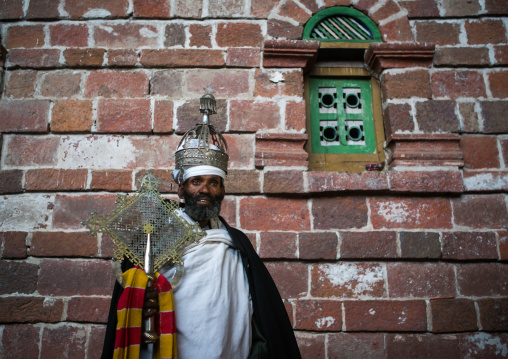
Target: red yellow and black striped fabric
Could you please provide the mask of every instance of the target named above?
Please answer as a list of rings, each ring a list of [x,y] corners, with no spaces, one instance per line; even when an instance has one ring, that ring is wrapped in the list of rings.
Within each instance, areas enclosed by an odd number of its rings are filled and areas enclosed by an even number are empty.
[[[138,359],[140,354],[141,335],[143,325],[142,312],[145,290],[148,278],[144,271],[138,265],[122,274],[126,284],[117,306],[117,324],[114,354],[113,359]],[[153,358],[160,359],[172,359],[177,358],[176,333],[172,287],[165,277],[156,273],[157,280],[153,285],[157,287],[159,294],[158,298],[159,302],[159,314],[156,318],[155,323],[155,328],[159,339],[154,345],[154,353]]]

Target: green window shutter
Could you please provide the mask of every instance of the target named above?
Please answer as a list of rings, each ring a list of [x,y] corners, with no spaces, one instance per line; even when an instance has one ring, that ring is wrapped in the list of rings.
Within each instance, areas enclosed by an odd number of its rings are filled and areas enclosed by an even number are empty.
[[[333,78],[310,78],[309,83],[311,131],[311,144],[313,153],[324,154],[366,154],[375,153],[376,143],[372,111],[372,91],[369,79]]]

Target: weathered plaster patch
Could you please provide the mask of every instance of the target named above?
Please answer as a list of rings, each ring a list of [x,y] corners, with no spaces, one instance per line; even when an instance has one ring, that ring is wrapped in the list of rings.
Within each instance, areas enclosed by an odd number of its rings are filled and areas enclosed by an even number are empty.
[[[145,27],[144,27],[139,30],[140,35],[147,38],[151,38],[158,37],[158,34],[155,32]]]
[[[382,267],[376,266],[368,267],[362,266],[352,263],[345,263],[343,264],[324,264],[319,266],[320,270],[333,285],[339,287],[343,287],[358,295],[374,291],[381,281],[383,283],[383,272]]]
[[[52,211],[54,200],[53,196],[45,194],[21,194],[19,195],[3,196],[0,200],[0,231],[20,231],[29,232],[34,230],[45,229],[51,225]]]
[[[491,335],[486,333],[478,333],[465,339],[476,346],[477,350],[470,348],[464,359],[470,359],[475,358],[478,351],[490,350],[491,349],[486,347],[493,347],[495,355],[500,355],[504,357],[508,357],[508,348],[506,344],[502,344],[500,338]]]
[[[87,12],[84,15],[85,18],[102,18],[111,16],[111,12],[105,9],[92,9]]]
[[[335,320],[333,317],[323,317],[325,318],[320,318],[315,322],[316,326],[320,329],[324,328],[322,327],[329,328],[333,323],[334,325]]]
[[[488,173],[483,173],[473,176],[464,178],[464,185],[466,189],[470,191],[479,190],[502,190],[508,188],[508,175]]]

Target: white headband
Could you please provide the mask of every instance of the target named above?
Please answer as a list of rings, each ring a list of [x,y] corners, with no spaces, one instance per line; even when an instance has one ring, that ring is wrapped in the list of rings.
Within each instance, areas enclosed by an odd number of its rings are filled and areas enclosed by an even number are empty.
[[[198,166],[194,166],[186,169],[183,174],[182,179],[180,176],[180,171],[182,170],[177,169],[173,171],[173,178],[175,182],[181,185],[188,179],[192,177],[204,175],[215,175],[219,176],[223,179],[225,179],[226,175],[225,171],[213,166],[205,165]],[[180,181],[180,177],[181,179],[181,184]]]

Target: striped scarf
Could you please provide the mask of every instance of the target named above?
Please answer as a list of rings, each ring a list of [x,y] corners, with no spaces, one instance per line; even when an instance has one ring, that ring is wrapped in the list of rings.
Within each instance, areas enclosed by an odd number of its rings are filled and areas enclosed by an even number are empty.
[[[148,277],[140,267],[137,266],[123,273],[126,285],[120,297],[117,308],[117,326],[113,359],[138,359],[140,354],[141,335],[143,326],[142,311],[146,286],[148,281]],[[157,280],[153,285],[158,289],[159,313],[155,320],[155,329],[158,335],[159,339],[154,345],[154,358],[161,359],[173,359],[177,357],[176,342],[176,333],[173,300],[173,294],[171,286],[165,277],[156,273]]]

